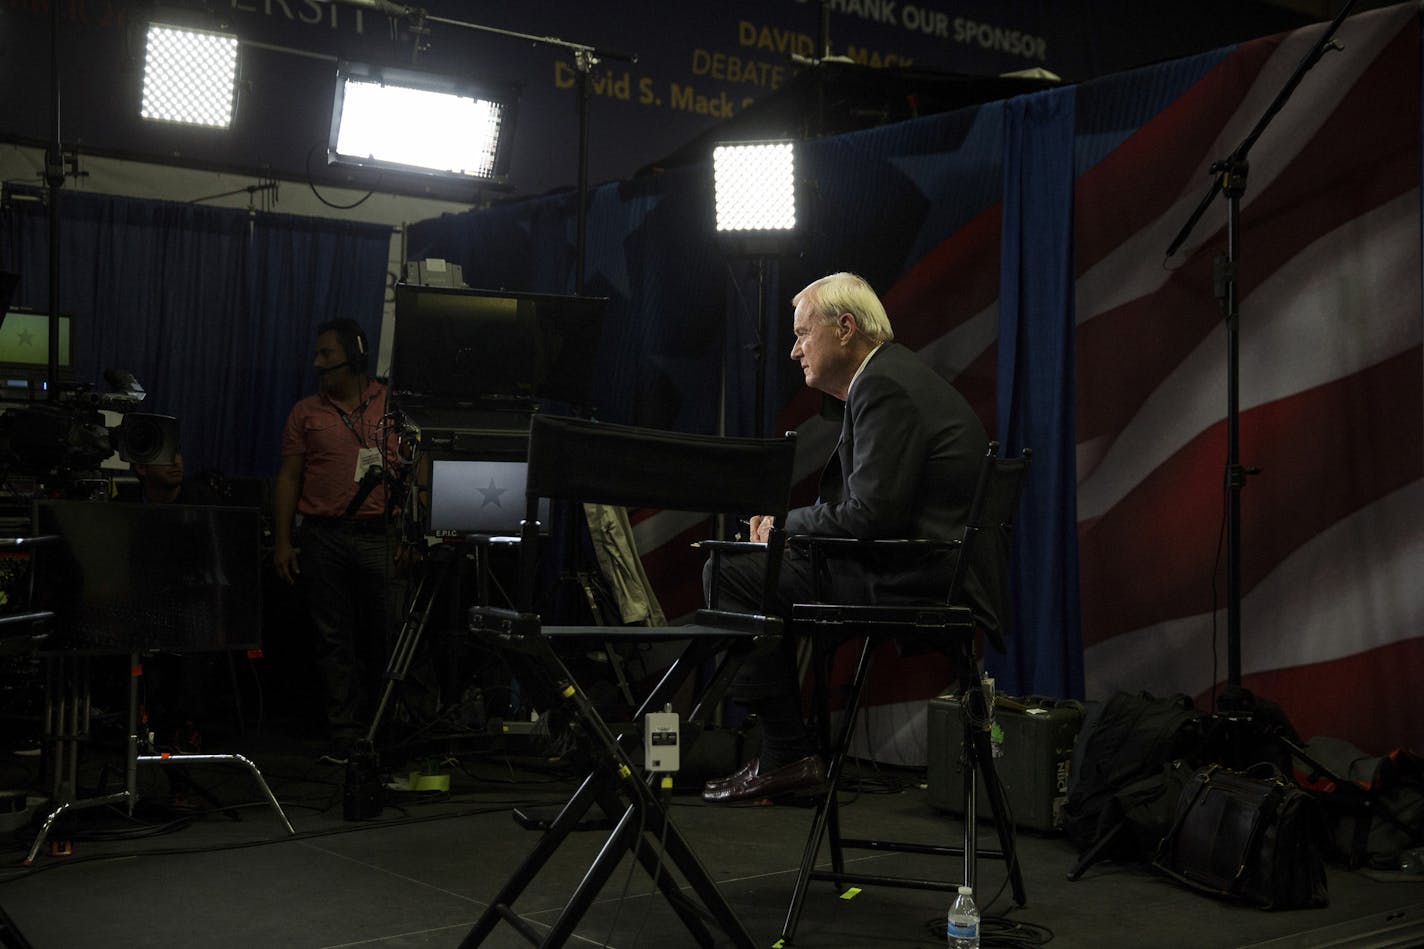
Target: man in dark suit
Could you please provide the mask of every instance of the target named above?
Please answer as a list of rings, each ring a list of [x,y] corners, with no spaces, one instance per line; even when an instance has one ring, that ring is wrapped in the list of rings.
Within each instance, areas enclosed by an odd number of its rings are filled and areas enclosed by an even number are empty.
[[[793,298],[795,341],[790,356],[800,364],[807,384],[846,403],[840,440],[821,477],[817,503],[789,511],[784,528],[788,534],[817,534],[868,539],[898,537],[953,539],[961,534],[989,438],[967,401],[912,351],[896,343],[882,303],[867,283],[855,274],[837,273],[813,282]],[[824,784],[824,770],[802,718],[794,645],[788,638],[776,652],[747,662],[738,681],[737,694],[761,720],[763,731],[761,754],[733,775],[706,783],[703,799],[715,803],[740,803],[815,790]],[[856,603],[892,602],[943,593],[949,571],[944,555],[913,554],[837,561],[828,572],[829,600]],[[720,582],[722,609],[755,610],[760,602],[760,556],[727,557]],[[1005,578],[974,564],[964,592],[988,636],[999,646],[998,602]],[[813,580],[808,556],[792,547],[785,555],[774,606],[785,616],[793,603],[812,600]],[[764,543],[773,524],[769,516],[751,518],[750,539]],[[703,581],[710,587],[710,561]]]

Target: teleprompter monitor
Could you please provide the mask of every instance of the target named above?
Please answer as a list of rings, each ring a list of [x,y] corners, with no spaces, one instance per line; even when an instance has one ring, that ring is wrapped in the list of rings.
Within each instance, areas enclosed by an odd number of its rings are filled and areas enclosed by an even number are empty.
[[[45,650],[104,653],[160,651],[191,652],[257,648],[261,641],[261,517],[258,508],[68,500],[39,500],[34,504],[33,533],[58,535],[60,542],[46,546],[35,563],[38,604],[56,612],[55,630]]]
[[[389,385],[398,396],[450,403],[475,403],[504,399],[547,400],[584,408],[591,404],[594,362],[608,299],[602,298],[399,284],[395,292],[395,317]]]

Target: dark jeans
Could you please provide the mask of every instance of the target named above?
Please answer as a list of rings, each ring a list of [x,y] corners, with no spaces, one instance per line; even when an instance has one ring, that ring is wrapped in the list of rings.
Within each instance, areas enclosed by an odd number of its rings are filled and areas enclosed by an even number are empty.
[[[765,771],[814,753],[815,745],[803,721],[800,682],[797,674],[795,637],[789,628],[776,649],[749,657],[740,669],[731,696],[757,715],[762,725],[761,763]],[[727,554],[722,557],[717,604],[710,604],[713,561],[710,557],[704,567],[704,593],[711,606],[736,612],[762,612],[763,575],[767,556],[761,552]],[[768,604],[768,613],[788,619],[794,603],[815,600],[810,559],[796,549],[783,554],[778,588]]]
[[[345,742],[363,736],[374,714],[392,644],[400,626],[401,586],[394,581],[393,562],[397,544],[396,533],[348,523],[302,524],[299,535],[301,582],[305,589],[308,608],[317,637],[316,655],[331,738]]]

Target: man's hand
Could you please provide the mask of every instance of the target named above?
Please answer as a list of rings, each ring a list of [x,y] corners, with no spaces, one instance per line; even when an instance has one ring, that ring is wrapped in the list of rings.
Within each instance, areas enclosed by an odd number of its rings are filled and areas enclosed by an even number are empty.
[[[274,566],[279,577],[289,584],[293,584],[300,571],[297,549],[292,545],[292,528],[301,486],[305,455],[300,454],[283,456],[280,469],[274,483],[272,505],[274,544]]]
[[[288,544],[278,544],[274,549],[274,566],[279,577],[289,584],[294,584],[296,577],[300,574],[299,557],[299,550]]]
[[[775,523],[773,515],[757,515],[751,517],[749,521],[749,540],[758,543],[768,543],[770,532]]]

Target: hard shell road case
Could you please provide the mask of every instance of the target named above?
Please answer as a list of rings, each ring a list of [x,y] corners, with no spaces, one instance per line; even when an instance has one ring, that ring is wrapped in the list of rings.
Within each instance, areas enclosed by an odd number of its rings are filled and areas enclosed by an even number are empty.
[[[994,699],[994,719],[1003,739],[996,739],[994,765],[1006,793],[1014,823],[1019,828],[1043,832],[1061,831],[1068,788],[1070,763],[1076,737],[1082,725],[1083,707],[1076,701],[1035,696],[1021,698],[999,695]],[[927,720],[928,747],[928,801],[933,807],[958,814],[964,811],[961,705],[958,695],[948,694],[929,700]],[[982,817],[991,815],[981,772],[978,787],[978,812]]]

